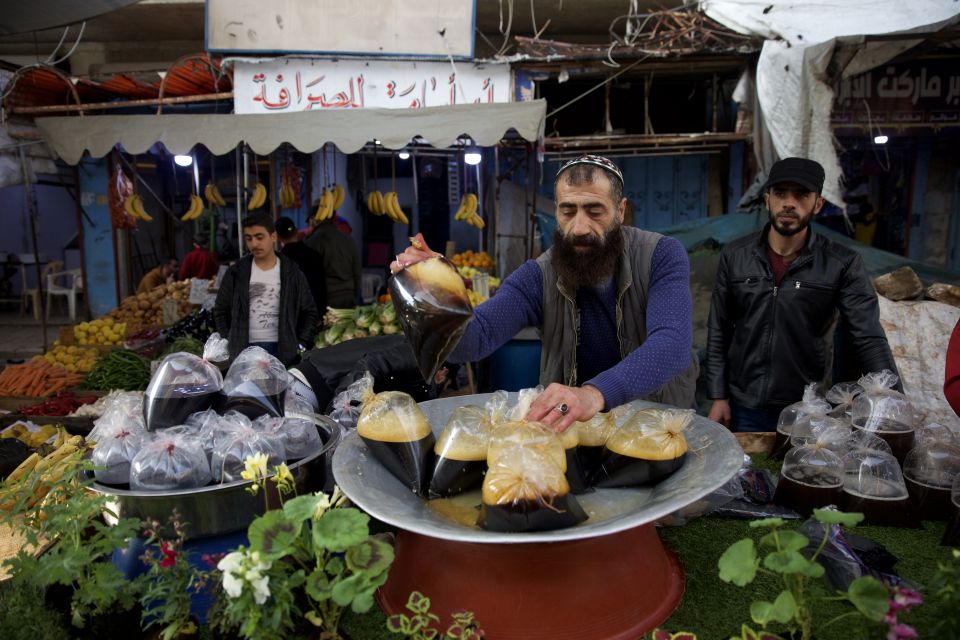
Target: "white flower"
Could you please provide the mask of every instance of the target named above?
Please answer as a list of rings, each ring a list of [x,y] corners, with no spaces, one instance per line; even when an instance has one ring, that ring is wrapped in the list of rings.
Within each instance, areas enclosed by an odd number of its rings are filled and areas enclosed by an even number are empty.
[[[240,474],[243,479],[257,482],[265,478],[267,474],[267,470],[268,456],[263,453],[256,453],[255,455],[247,457],[244,461],[245,470]]]
[[[239,568],[242,562],[244,555],[242,551],[235,551],[224,556],[219,562],[217,566],[218,569],[224,572],[232,572]]]
[[[270,595],[270,592],[268,588],[269,576],[263,576],[258,579],[250,582],[253,591],[254,599],[257,604],[264,604]]]
[[[236,577],[233,573],[228,572],[224,572],[222,584],[224,589],[230,598],[234,599],[238,598],[242,594],[243,582]]]
[[[331,506],[331,501],[329,496],[322,492],[318,492],[315,494],[318,499],[313,515],[313,520],[318,520]]]

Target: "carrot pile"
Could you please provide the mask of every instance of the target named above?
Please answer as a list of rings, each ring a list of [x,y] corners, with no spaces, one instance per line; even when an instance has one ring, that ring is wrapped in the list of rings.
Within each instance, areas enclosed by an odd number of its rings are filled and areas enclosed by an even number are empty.
[[[0,374],[0,395],[41,397],[45,397],[58,392],[63,389],[74,386],[83,380],[84,374],[71,372],[62,367],[52,364],[40,357],[23,364],[7,366]]]

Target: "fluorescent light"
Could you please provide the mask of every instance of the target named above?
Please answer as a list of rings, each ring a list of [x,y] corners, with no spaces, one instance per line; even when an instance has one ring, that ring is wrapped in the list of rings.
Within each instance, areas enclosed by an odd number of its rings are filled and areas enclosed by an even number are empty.
[[[888,136],[882,134],[880,135],[875,136],[873,140],[875,144],[886,144],[888,141]]]
[[[174,162],[179,166],[184,167],[188,167],[192,165],[193,159],[191,155],[174,155]]]
[[[482,156],[478,149],[474,148],[464,154],[464,162],[469,165],[478,165],[482,160]]]
[[[398,154],[398,158],[402,160],[404,160],[409,159],[410,155],[409,151],[405,150],[401,150]]]

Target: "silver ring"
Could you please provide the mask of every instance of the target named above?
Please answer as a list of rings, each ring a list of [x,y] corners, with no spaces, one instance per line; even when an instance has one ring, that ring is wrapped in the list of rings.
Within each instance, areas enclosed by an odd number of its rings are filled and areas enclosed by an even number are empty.
[[[559,403],[555,408],[555,410],[559,412],[562,415],[566,415],[569,411],[569,407],[567,403]]]

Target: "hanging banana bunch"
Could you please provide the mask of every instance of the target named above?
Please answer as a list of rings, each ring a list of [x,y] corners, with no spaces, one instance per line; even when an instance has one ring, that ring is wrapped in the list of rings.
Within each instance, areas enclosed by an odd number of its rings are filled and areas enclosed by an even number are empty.
[[[267,195],[267,191],[263,183],[257,182],[255,186],[252,194],[248,202],[247,209],[250,210],[254,210],[260,208],[265,203]]]
[[[184,222],[197,219],[204,211],[204,202],[198,195],[192,194],[190,197],[190,206],[185,214],[179,219]]]
[[[398,199],[398,195],[394,190],[384,195],[384,200],[385,212],[394,222],[402,224],[409,224],[409,221],[399,204]]]
[[[296,197],[296,193],[293,187],[287,183],[282,183],[280,189],[280,206],[284,209],[295,207]]]
[[[213,209],[215,205],[223,207],[226,206],[226,202],[216,186],[213,182],[208,182],[204,190],[204,195],[208,204],[208,208]]]
[[[331,218],[335,211],[335,194],[333,190],[324,188],[321,194],[317,210],[315,214],[314,219],[319,222]]]
[[[142,201],[139,195],[134,193],[124,199],[124,208],[127,214],[136,219],[137,219],[149,222],[153,221],[153,217],[146,212],[143,207]]]
[[[465,193],[462,197],[454,219],[466,222],[466,223],[479,229],[485,228],[485,223],[478,212],[478,199],[476,195],[472,193]]]

